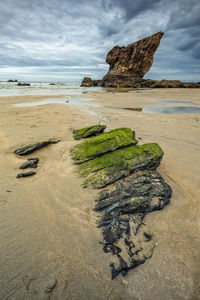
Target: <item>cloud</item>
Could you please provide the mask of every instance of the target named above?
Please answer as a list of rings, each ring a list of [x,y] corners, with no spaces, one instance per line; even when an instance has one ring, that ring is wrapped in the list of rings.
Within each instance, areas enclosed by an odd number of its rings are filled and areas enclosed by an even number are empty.
[[[36,80],[39,75],[55,78],[60,78],[67,81],[72,77],[80,81],[85,74],[97,79],[103,77],[109,67],[105,65],[105,59],[108,51],[116,44],[126,45],[159,31],[164,31],[165,34],[155,55],[154,65],[146,77],[160,79],[164,77],[172,78],[176,76],[183,80],[191,80],[193,74],[193,80],[198,80],[200,56],[199,52],[200,8],[199,1],[195,0],[101,0],[17,0],[1,0],[0,23],[1,28],[0,35],[0,77],[6,79],[12,75],[22,80],[31,79]]]

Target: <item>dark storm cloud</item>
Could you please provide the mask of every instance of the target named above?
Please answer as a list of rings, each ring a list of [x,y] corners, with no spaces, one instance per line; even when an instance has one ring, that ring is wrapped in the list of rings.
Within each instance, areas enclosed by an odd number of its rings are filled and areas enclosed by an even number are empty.
[[[11,0],[0,0],[1,7],[0,16],[0,74],[1,78],[19,74],[36,78],[41,73],[47,76],[66,79],[70,76],[79,80],[85,75],[89,75],[95,78],[100,78],[104,75],[108,68],[105,63],[106,54],[115,44],[126,45],[159,31],[166,32],[156,53],[153,67],[146,77],[159,78],[164,77],[191,80],[190,74],[194,74],[193,80],[198,80],[200,57],[199,51],[200,9],[199,1],[195,0],[98,0]]]
[[[147,10],[154,8],[157,2],[158,3],[162,1],[160,0],[145,0],[139,1],[127,0],[121,1],[123,0],[102,0],[102,5],[105,9],[110,10],[114,9],[117,6],[121,8],[124,11],[126,20],[129,20],[134,17]]]

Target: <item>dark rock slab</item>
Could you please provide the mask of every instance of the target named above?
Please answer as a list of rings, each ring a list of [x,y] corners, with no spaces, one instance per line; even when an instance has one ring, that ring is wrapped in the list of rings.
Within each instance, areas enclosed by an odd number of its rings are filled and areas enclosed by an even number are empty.
[[[127,147],[125,146],[133,145],[137,143],[137,140],[135,140],[135,132],[128,128],[119,128],[109,132],[101,134],[101,135],[94,137],[87,141],[85,141],[71,149],[71,154],[75,164],[79,164],[97,157],[109,152],[112,152],[117,149]]]
[[[105,253],[110,253],[117,258],[116,263],[111,263],[111,271],[112,279],[121,273],[124,277],[130,269],[134,268],[143,263],[152,256],[155,244],[154,243],[152,234],[147,232],[144,228],[143,224],[143,220],[146,214],[163,208],[169,203],[172,193],[170,186],[166,183],[159,173],[154,171],[140,171],[118,182],[112,191],[106,190],[99,192],[94,210],[100,212],[100,214],[97,226],[102,229],[103,245],[103,249]]]
[[[47,146],[51,144],[54,144],[60,142],[57,140],[46,140],[48,141],[43,141],[32,144],[27,145],[21,148],[16,149],[14,152],[16,154],[21,156],[30,154],[31,153],[37,150]]]
[[[30,86],[32,84],[28,83],[24,83],[18,82],[18,86]]]
[[[39,158],[29,158],[25,163],[20,166],[20,169],[33,168],[37,168],[37,165],[39,161]]]
[[[78,129],[73,131],[73,136],[75,140],[79,140],[83,138],[87,138],[92,136],[96,136],[104,132],[104,131],[106,127],[106,125],[92,125],[94,126],[89,126],[84,128]]]
[[[16,80],[9,79],[11,80],[6,81],[9,82],[13,82],[11,83],[15,82],[18,82],[18,80],[14,79]]]
[[[31,176],[36,174],[36,172],[32,171],[28,172],[22,173],[17,174],[16,178],[19,178]]]

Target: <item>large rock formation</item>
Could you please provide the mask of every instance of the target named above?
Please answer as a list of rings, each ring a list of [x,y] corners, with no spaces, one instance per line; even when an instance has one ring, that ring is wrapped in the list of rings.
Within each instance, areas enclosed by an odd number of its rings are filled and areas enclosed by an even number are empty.
[[[110,66],[108,73],[103,77],[102,81],[95,81],[95,85],[91,79],[92,78],[85,77],[82,82],[82,86],[90,86],[99,85],[107,87],[128,87],[133,86],[136,82],[141,81],[145,73],[149,71],[153,63],[153,58],[154,54],[158,47],[161,39],[164,33],[159,31],[158,33],[143,39],[131,44],[126,47],[115,46],[107,55],[106,61]]]
[[[183,82],[176,80],[164,80],[164,79],[160,81],[147,79],[143,79],[143,76],[148,72],[151,67],[153,63],[154,54],[156,51],[159,45],[164,33],[163,32],[159,32],[155,34],[133,43],[127,46],[128,47],[123,46],[121,47],[117,45],[110,50],[107,55],[106,61],[110,66],[108,73],[104,76],[102,80],[93,80],[89,77],[85,77],[82,82],[81,86],[89,87],[94,86],[112,87],[151,88],[200,88],[200,83],[198,82],[183,83]]]
[[[143,77],[149,70],[153,64],[153,60],[154,54],[158,47],[161,39],[164,33],[163,32],[159,32],[151,36],[143,39],[131,44],[126,47],[115,46],[107,55],[106,61],[110,66],[108,73],[104,76],[103,81],[103,86],[110,87],[124,87],[132,85],[136,82],[140,81]]]
[[[82,185],[85,187],[89,186],[100,189],[108,185],[108,188],[104,189],[99,192],[95,201],[94,211],[98,212],[97,227],[101,228],[102,232],[102,238],[103,252],[112,254],[113,259],[110,265],[112,280],[119,274],[126,275],[129,270],[134,268],[143,263],[152,256],[155,245],[155,241],[153,233],[145,227],[143,220],[146,214],[163,208],[169,203],[172,193],[170,186],[164,180],[159,173],[155,171],[159,165],[164,153],[158,144],[152,143],[137,145],[134,131],[128,128],[119,128],[91,138],[77,145],[71,149],[71,155],[77,167],[77,172],[81,177],[86,178]],[[77,130],[84,133],[85,128]]]

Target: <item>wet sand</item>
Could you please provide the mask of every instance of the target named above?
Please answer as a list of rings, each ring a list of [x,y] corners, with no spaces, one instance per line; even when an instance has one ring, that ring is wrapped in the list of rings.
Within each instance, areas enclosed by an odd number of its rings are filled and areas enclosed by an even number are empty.
[[[94,103],[103,106],[91,108],[96,112],[97,116],[89,114],[67,104],[58,104],[29,107],[15,107],[10,104],[38,101],[44,99],[45,96],[0,97],[0,166],[1,170],[0,181],[1,185],[0,200],[0,239],[1,243],[0,268],[0,299],[152,299],[198,299],[200,293],[199,280],[200,274],[199,199],[200,189],[199,185],[200,163],[200,115],[196,114],[178,115],[150,114],[122,108],[140,108],[146,105],[157,105],[151,99],[173,99],[191,101],[200,106],[200,91],[196,89],[158,89],[125,92],[91,93],[82,96],[95,99]],[[96,191],[81,188],[81,179],[77,178],[68,150],[77,143],[72,137],[72,129],[103,122],[111,129],[118,127],[129,127],[135,130],[137,137],[142,138],[139,143],[158,142],[166,153],[158,170],[173,189],[173,196],[171,202],[165,209],[148,215],[145,219],[146,226],[152,230],[156,237],[157,244],[152,258],[134,270],[131,270],[125,278],[120,276],[111,282],[109,264],[113,257],[105,255],[100,244],[101,232],[96,227],[96,216],[93,210]],[[27,159],[13,155],[15,149],[26,144],[49,138],[61,139],[58,144],[51,145],[27,157],[40,157],[36,176],[16,180],[16,175],[20,172],[18,168]],[[48,285],[55,286],[50,293],[46,293]]]

